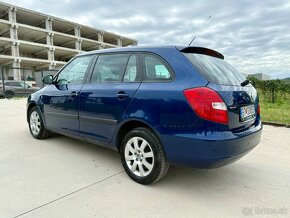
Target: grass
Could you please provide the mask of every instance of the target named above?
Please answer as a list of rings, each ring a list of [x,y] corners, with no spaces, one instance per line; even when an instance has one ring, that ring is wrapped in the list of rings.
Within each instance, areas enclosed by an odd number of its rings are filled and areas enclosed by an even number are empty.
[[[8,100],[16,100],[27,99],[27,97],[25,96],[15,96],[12,98]],[[1,97],[0,95],[0,99],[6,99],[8,98]]]
[[[261,113],[262,121],[267,121],[272,122],[285,124],[289,124],[290,126],[290,104],[280,103],[276,103],[262,102],[261,100],[260,105],[261,109]]]
[[[13,99],[17,100],[26,99],[27,99],[27,96],[14,96]]]
[[[261,115],[262,121],[274,122],[277,123],[286,124],[290,125],[290,95],[288,94],[285,99],[281,98],[280,100],[275,103],[271,103],[266,100],[265,96],[262,95],[261,92],[259,92],[260,96],[260,101]]]

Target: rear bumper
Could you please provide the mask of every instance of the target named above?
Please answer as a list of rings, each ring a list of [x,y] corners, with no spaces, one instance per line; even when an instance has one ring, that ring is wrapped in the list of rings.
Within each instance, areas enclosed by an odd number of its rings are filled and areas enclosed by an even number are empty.
[[[223,140],[224,133],[211,133],[208,139],[200,139],[194,135],[173,135],[163,135],[160,137],[164,147],[166,155],[169,161],[174,164],[187,165],[196,167],[201,168],[217,168],[231,163],[241,158],[250,151],[260,142],[262,130],[262,125],[261,123],[255,127],[241,133],[233,134],[235,133],[226,133],[232,135],[225,140]]]

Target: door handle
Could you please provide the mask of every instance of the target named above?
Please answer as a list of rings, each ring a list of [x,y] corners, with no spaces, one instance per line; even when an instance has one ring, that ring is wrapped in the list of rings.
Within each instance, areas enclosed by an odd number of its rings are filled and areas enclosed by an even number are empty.
[[[73,99],[74,98],[78,96],[78,92],[77,94],[74,90],[73,93],[72,91],[70,95]]]
[[[116,96],[118,99],[123,99],[127,97],[129,97],[129,95],[123,91],[121,91],[117,93]]]

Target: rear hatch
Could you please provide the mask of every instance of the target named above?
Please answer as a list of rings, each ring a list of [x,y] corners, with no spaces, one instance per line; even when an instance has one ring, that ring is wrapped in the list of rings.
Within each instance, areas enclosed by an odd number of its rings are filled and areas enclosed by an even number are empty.
[[[189,47],[193,49],[186,48],[185,50],[181,50],[184,54],[198,71],[208,82],[207,87],[218,93],[225,103],[227,107],[228,123],[229,128],[234,131],[241,131],[253,125],[259,118],[259,101],[256,89],[246,80],[246,78],[233,67],[224,60],[222,55],[215,51],[203,48],[194,49],[194,47]]]

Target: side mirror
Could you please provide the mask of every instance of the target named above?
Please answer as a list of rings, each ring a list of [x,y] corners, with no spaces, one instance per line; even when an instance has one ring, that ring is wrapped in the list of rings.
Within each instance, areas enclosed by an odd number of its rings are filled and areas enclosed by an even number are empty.
[[[49,84],[53,84],[53,75],[46,75],[48,76],[44,76],[42,80],[44,82],[42,83]]]

